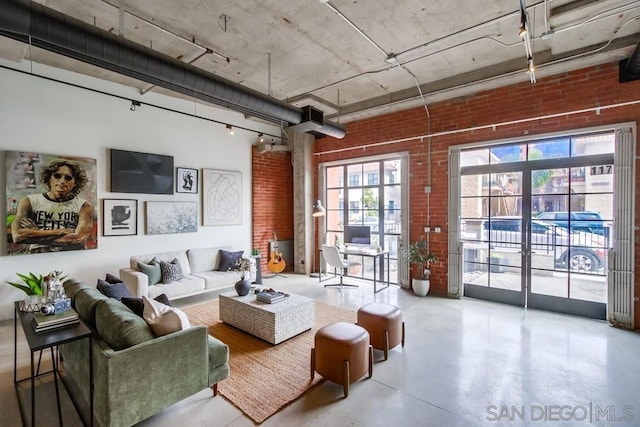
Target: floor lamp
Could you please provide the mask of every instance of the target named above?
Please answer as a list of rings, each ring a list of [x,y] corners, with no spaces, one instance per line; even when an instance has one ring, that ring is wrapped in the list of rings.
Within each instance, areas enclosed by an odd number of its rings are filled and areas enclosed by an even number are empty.
[[[317,223],[316,223],[315,219],[321,217],[325,215],[325,209],[322,205],[321,200],[316,200],[313,205],[313,210],[312,215],[314,219],[313,230],[313,255],[312,253],[313,265],[312,263],[313,268],[312,272],[309,277],[320,277],[322,273],[316,273],[315,270],[316,265],[315,264],[316,250],[317,250],[315,241],[316,235],[316,227]]]

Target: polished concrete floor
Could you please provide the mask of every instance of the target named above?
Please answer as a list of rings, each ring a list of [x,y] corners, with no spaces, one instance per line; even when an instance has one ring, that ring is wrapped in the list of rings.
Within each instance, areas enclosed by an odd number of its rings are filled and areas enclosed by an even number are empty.
[[[406,327],[406,347],[392,350],[387,361],[382,361],[382,353],[376,351],[373,377],[352,384],[348,399],[343,398],[342,387],[325,381],[264,422],[263,426],[440,426],[555,425],[640,426],[640,334],[614,328],[603,322],[464,298],[459,300],[434,297],[416,297],[409,290],[393,287],[374,294],[370,283],[362,282],[360,288],[325,288],[314,279],[288,274],[286,278],[277,277],[264,280],[265,286],[309,296],[321,301],[352,310],[373,301],[395,304],[402,309]],[[204,390],[140,424],[146,426],[252,426],[253,422],[222,397],[212,398],[210,391]],[[20,426],[21,422],[13,381],[13,321],[0,323],[0,426]],[[38,426],[56,425],[55,397],[50,379],[38,387]],[[19,373],[23,376],[28,373],[28,353],[23,338],[19,335],[18,349]],[[63,391],[64,426],[82,425]],[[199,302],[201,298],[180,302],[184,304]]]

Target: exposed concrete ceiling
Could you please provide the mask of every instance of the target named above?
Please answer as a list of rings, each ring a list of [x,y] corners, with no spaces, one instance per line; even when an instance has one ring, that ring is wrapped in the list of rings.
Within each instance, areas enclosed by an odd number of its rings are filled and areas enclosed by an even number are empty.
[[[110,32],[120,33],[128,39],[298,107],[310,105],[323,111],[325,118],[344,123],[422,104],[421,92],[428,103],[519,82],[529,82],[524,42],[517,33],[521,23],[520,0],[297,0],[238,0],[225,2],[209,0],[47,0],[39,3]],[[640,1],[616,0],[530,0],[525,2],[536,78],[543,77],[595,64],[618,61],[629,56],[640,39]],[[166,90],[0,36],[0,57],[13,61],[33,61],[126,84],[144,93],[150,90],[184,98],[181,94]]]

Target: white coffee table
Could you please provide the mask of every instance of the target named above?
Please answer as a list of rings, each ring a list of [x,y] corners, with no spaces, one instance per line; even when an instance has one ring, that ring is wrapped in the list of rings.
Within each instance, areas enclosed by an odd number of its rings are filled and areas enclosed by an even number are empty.
[[[271,304],[257,301],[254,293],[241,297],[235,292],[228,292],[219,294],[219,304],[220,318],[223,322],[235,327],[275,345],[312,328],[314,321],[314,300],[300,295],[290,294],[285,300]]]

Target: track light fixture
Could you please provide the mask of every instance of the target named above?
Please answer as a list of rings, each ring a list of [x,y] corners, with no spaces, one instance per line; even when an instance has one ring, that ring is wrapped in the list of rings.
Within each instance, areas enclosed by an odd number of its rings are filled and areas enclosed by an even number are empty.
[[[259,133],[258,136],[258,141],[261,143],[265,142],[264,141],[264,137],[263,133]]]
[[[141,102],[140,101],[132,100],[131,102],[130,109],[131,111],[135,111],[137,106],[140,106],[141,104]]]
[[[226,127],[228,131],[229,135],[234,135],[234,133],[233,126],[229,124],[226,124]]]
[[[531,39],[529,30],[528,21],[526,10],[525,0],[520,0],[521,21],[518,33],[521,38],[522,36],[527,62],[527,72],[529,75],[531,84],[536,83],[535,70],[533,58],[533,52],[531,43]]]
[[[526,36],[527,32],[526,26],[524,22],[522,22],[518,32],[519,37],[523,38]]]

